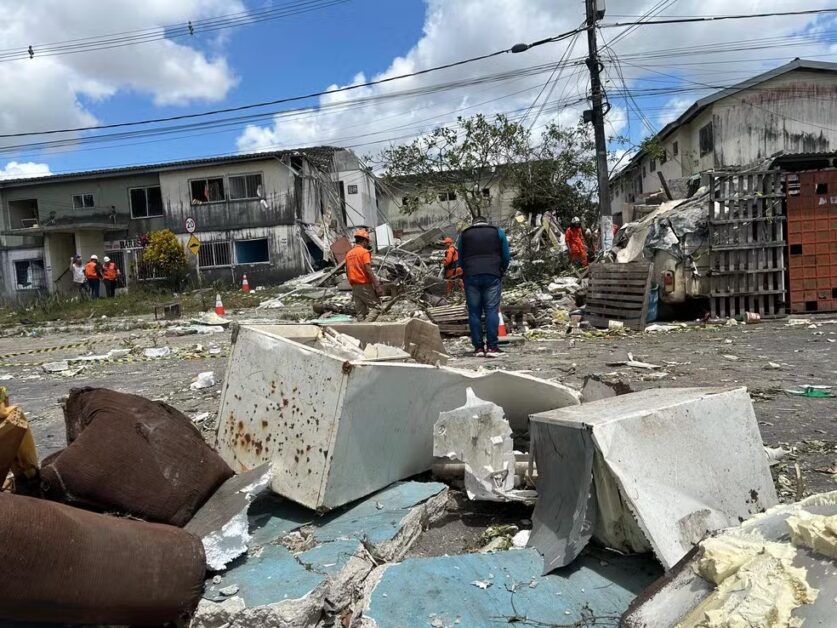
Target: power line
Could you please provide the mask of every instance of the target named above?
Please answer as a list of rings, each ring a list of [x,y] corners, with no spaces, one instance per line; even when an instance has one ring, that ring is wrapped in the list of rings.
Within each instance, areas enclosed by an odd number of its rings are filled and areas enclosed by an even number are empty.
[[[352,0],[301,0],[272,8],[188,21],[180,24],[154,27],[99,36],[94,36],[44,44],[35,44],[0,50],[0,62],[22,60],[112,49],[167,39],[175,39],[213,32],[223,29],[265,22],[302,14],[350,2]]]
[[[616,23],[605,23],[598,26],[601,28],[610,28],[630,26],[639,26],[665,24],[671,24],[720,21],[772,17],[824,14],[828,14],[837,13],[837,8],[831,8],[827,9],[815,9],[798,11],[763,13],[712,16],[700,17],[691,17],[664,19],[659,20]]]
[[[201,112],[158,118],[91,126],[4,134],[0,134],[0,138],[7,138],[77,132],[134,126],[196,118],[241,111],[273,105],[296,102],[326,95],[330,95],[388,83],[402,79],[415,77],[488,59],[513,52],[512,47],[502,50],[408,73],[347,86],[331,90],[320,91],[307,94]],[[579,28],[525,45],[523,51],[549,43],[553,43],[572,36],[579,32]]]

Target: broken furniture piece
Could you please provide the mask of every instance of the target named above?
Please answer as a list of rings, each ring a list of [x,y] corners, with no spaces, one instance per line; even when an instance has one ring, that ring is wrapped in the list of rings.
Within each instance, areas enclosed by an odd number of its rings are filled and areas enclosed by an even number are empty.
[[[696,626],[711,616],[717,625],[743,625],[733,621],[748,618],[751,625],[825,626],[834,624],[834,601],[837,597],[837,580],[834,576],[835,557],[830,551],[837,551],[837,530],[823,538],[824,544],[812,550],[805,536],[796,534],[801,527],[815,528],[824,521],[837,522],[837,491],[812,496],[794,504],[774,506],[764,513],[707,539],[686,558],[635,600],[622,618],[622,625],[631,628],[656,628],[660,626]],[[770,613],[771,622],[761,613]]]
[[[6,389],[0,386],[0,489],[2,489],[11,471],[15,479],[32,480],[37,477],[38,467],[38,458],[35,443],[27,420],[22,410],[18,406],[10,405]]]
[[[513,446],[512,431],[499,405],[478,399],[472,389],[467,388],[465,405],[446,412],[441,412],[434,428],[434,457],[464,464],[464,484],[468,498],[472,500],[495,501],[519,501],[534,500],[535,491],[515,491],[516,460]]]
[[[204,440],[189,418],[171,406],[138,396],[101,388],[72,389],[65,406],[65,417],[68,447],[44,459],[41,471],[42,488],[47,498],[103,511],[124,513],[148,520],[179,526],[185,525],[199,508],[233,472]]]
[[[538,502],[533,515],[533,531],[529,543],[544,555],[544,572],[570,564],[593,536],[603,545],[628,553],[652,549],[664,567],[671,568],[710,532],[729,527],[778,503],[750,397],[744,388],[670,388],[647,390],[533,415],[530,424],[532,447],[538,470]]]
[[[218,420],[217,442],[220,455],[239,473],[269,461],[273,466],[272,491],[310,508],[325,511],[359,499],[404,478],[429,470],[433,462],[433,426],[440,413],[463,405],[466,388],[471,387],[479,397],[502,406],[512,429],[526,429],[529,414],[579,403],[579,394],[566,386],[521,374],[498,371],[479,373],[419,363],[375,362],[347,359],[317,346],[324,330],[310,325],[241,326],[235,334]],[[352,325],[340,328],[350,334]]]
[[[176,527],[108,516],[40,499],[0,493],[0,559],[7,573],[0,581],[0,618],[16,622],[56,622],[62,624],[90,624],[156,626],[177,622],[188,616],[199,602],[205,573],[204,552],[198,538]]]
[[[182,314],[181,304],[179,301],[164,303],[154,305],[154,321],[162,319],[167,320],[171,320],[180,318]]]

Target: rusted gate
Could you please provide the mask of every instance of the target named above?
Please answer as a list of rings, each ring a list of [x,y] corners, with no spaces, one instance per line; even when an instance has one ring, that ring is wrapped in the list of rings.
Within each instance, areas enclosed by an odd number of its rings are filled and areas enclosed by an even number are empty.
[[[785,257],[786,240],[781,183],[778,171],[766,171],[729,174],[710,174],[709,216],[710,260],[709,278],[712,315],[718,317],[731,317],[744,316],[746,311],[756,313],[765,318],[786,316]]]

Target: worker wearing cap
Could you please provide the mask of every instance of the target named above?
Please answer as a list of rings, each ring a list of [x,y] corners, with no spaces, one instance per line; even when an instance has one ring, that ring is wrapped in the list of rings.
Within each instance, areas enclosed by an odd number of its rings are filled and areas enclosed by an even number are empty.
[[[579,217],[573,217],[570,225],[565,232],[565,240],[568,251],[570,262],[585,267],[588,265],[587,252],[587,247],[584,242],[584,235],[581,226],[581,221]]]
[[[118,279],[121,273],[116,263],[106,256],[103,258],[102,275],[106,291],[107,298],[114,298]]]
[[[382,291],[381,285],[372,268],[369,234],[366,229],[360,228],[355,233],[355,245],[346,255],[345,262],[347,278],[352,290],[353,301],[358,319],[374,321],[377,316],[377,309],[380,305],[379,295]]]
[[[444,273],[447,280],[447,295],[450,295],[454,288],[464,289],[462,278],[462,269],[459,264],[459,254],[454,244],[454,240],[449,237],[445,237],[442,242],[446,247],[444,262]]]
[[[98,260],[98,256],[93,254],[85,265],[84,272],[93,299],[98,299],[99,295],[100,281],[102,276],[101,267]]]

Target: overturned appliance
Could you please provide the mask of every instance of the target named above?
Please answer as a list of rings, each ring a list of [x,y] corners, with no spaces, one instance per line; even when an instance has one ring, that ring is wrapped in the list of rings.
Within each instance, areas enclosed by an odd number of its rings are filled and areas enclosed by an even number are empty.
[[[470,386],[479,397],[502,407],[513,429],[526,429],[529,414],[579,403],[579,393],[565,386],[525,375],[500,371],[477,373],[396,358],[391,362],[363,358],[367,346],[401,341],[407,335],[391,328],[405,323],[357,326],[362,339],[351,337],[352,326],[340,327],[344,334],[312,325],[245,326],[236,332],[219,413],[217,440],[219,454],[239,473],[269,461],[273,467],[272,491],[310,508],[327,511],[374,492],[398,480],[429,470],[433,461],[433,429],[440,412],[454,409],[465,403],[465,391]],[[398,347],[416,358],[436,354],[425,347],[430,340],[425,339],[420,348]],[[435,332],[427,337],[438,340],[438,329],[427,323]]]
[[[744,388],[673,388],[647,390],[531,416],[532,448],[538,469],[538,502],[533,515],[533,532],[529,543],[545,556],[545,573],[571,563],[592,537],[605,546],[627,552],[653,551],[664,567],[671,568],[710,532],[729,527],[778,503],[750,398]]]

